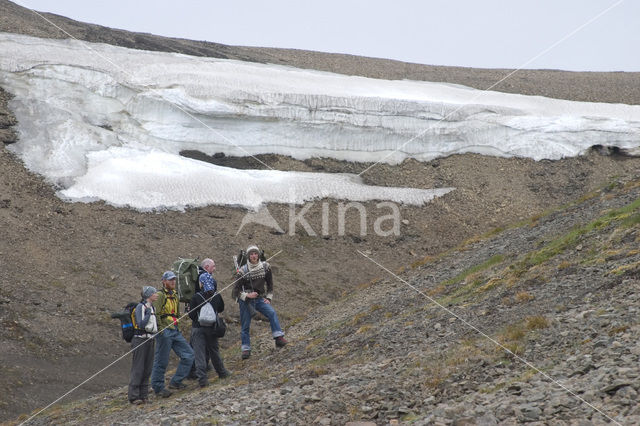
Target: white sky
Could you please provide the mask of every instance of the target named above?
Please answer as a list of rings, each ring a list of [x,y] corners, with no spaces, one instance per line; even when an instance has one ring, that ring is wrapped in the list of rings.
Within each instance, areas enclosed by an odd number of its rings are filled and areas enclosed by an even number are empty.
[[[640,71],[640,56],[637,52],[640,45],[640,0],[388,0],[326,0],[322,1],[278,0],[236,0],[232,1],[160,0],[13,0],[19,4],[36,10],[53,12],[76,20],[135,31],[236,45],[280,47],[344,53],[395,59],[425,64],[496,68],[505,67],[544,68],[591,71]],[[612,5],[616,6],[534,61],[525,64],[594,18]]]

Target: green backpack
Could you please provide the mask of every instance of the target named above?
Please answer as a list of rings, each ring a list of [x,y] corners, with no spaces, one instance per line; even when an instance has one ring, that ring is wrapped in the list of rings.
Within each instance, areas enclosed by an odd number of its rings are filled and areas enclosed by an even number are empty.
[[[177,280],[176,285],[176,289],[180,302],[189,303],[191,299],[194,295],[198,287],[199,267],[198,258],[192,259],[186,259],[180,258],[174,262],[172,266],[172,271],[176,274]]]

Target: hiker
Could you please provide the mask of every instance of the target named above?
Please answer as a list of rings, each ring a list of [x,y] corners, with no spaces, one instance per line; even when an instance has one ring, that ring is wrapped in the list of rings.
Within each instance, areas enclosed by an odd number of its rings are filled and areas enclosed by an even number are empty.
[[[216,266],[215,261],[209,258],[205,258],[201,263],[199,269],[199,277],[204,273],[209,273],[213,278],[213,275],[216,269]],[[201,291],[202,289],[202,284],[199,278],[198,283],[198,289],[195,291]],[[215,283],[215,278],[214,281]]]
[[[152,303],[157,300],[159,295],[154,287],[150,286],[144,286],[141,293],[142,298],[141,302],[137,305],[134,312],[135,318],[135,323],[134,336],[131,343],[133,352],[128,397],[130,403],[138,405],[146,403],[148,398],[149,388],[149,379],[152,369],[154,357],[154,342],[153,335],[158,331],[156,317]]]
[[[178,320],[180,316],[178,295],[175,290],[176,284],[176,274],[171,271],[166,271],[162,276],[163,287],[153,305],[158,319],[158,327],[160,331],[156,338],[157,342],[151,380],[152,387],[156,394],[165,398],[173,394],[165,386],[165,374],[171,349],[176,353],[180,360],[175,373],[169,383],[169,389],[183,389],[187,386],[181,382],[188,374],[193,363],[194,357],[194,352],[178,329]]]
[[[246,264],[238,269],[236,282],[231,296],[239,303],[241,326],[241,340],[242,360],[248,359],[251,355],[250,336],[250,325],[253,311],[257,311],[263,314],[269,320],[273,337],[277,348],[283,347],[287,344],[276,313],[271,304],[273,293],[273,284],[271,266],[265,261],[261,261],[259,248],[252,244],[246,251],[248,259]]]
[[[213,278],[213,274],[216,269],[215,262],[209,258],[205,258],[201,263],[199,267],[198,276],[199,277],[196,288],[196,293],[201,291],[202,289],[200,278],[204,273],[209,273]],[[196,371],[195,361],[187,378],[194,380],[198,378]],[[212,369],[210,361],[212,356],[208,353],[206,353],[206,363],[205,363],[207,371],[209,371]],[[221,313],[224,308],[224,303],[220,294],[216,298],[216,303],[222,303],[222,308]],[[192,332],[189,342],[190,346],[195,350],[193,342],[193,334]],[[191,305],[189,303],[187,306]],[[217,282],[216,287],[217,289]],[[215,278],[214,281],[215,284]]]
[[[223,379],[232,375],[224,366],[223,361],[219,353],[218,337],[215,334],[215,322],[206,324],[200,324],[201,314],[204,313],[206,305],[210,305],[209,311],[214,315],[211,318],[215,321],[215,317],[224,311],[224,303],[222,297],[216,293],[217,287],[217,283],[210,273],[206,272],[200,275],[199,282],[201,290],[194,295],[190,302],[191,309],[188,316],[192,319],[191,343],[195,354],[195,373],[200,387],[208,387],[207,368],[210,357],[219,378]]]

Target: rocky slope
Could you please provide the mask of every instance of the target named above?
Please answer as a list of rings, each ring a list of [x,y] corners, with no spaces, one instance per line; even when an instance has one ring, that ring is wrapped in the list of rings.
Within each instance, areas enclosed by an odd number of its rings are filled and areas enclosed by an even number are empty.
[[[7,391],[0,402],[0,419],[8,419],[46,405],[121,355],[126,350],[108,313],[136,298],[142,284],[157,284],[159,276],[177,256],[213,256],[218,262],[219,280],[226,283],[232,269],[231,254],[255,241],[272,254],[282,251],[275,259],[277,308],[293,345],[276,354],[268,341],[252,362],[255,368],[239,372],[237,308],[228,302],[231,327],[223,343],[230,366],[239,374],[212,394],[189,391],[177,401],[205,400],[211,405],[213,395],[230,403],[238,388],[235,404],[215,404],[222,412],[201,411],[200,415],[224,422],[250,420],[261,409],[268,418],[342,422],[350,418],[375,418],[379,423],[396,416],[425,417],[438,404],[446,403],[438,417],[455,418],[448,412],[465,406],[461,394],[481,396],[490,392],[472,392],[470,381],[448,374],[448,349],[477,355],[473,338],[450,333],[448,318],[429,317],[417,309],[423,304],[398,281],[366,286],[385,273],[355,251],[360,250],[394,271],[412,264],[417,267],[425,256],[439,256],[470,238],[544,212],[587,194],[615,178],[626,182],[638,177],[639,159],[597,155],[552,162],[492,158],[474,155],[454,156],[427,163],[408,161],[396,167],[378,165],[364,176],[371,184],[458,188],[452,194],[420,208],[403,207],[401,236],[360,235],[358,220],[348,221],[345,236],[311,237],[302,230],[282,235],[255,224],[236,234],[246,211],[215,206],[183,212],[142,213],[101,204],[65,204],[55,196],[55,189],[26,168],[0,144],[0,313],[3,374],[0,383]],[[507,70],[481,70],[424,66],[376,59],[288,50],[234,47],[113,30],[47,14],[48,18],[79,38],[134,47],[284,64],[377,77],[446,81],[486,88],[506,75]],[[640,104],[639,73],[571,73],[552,71],[522,71],[497,86],[501,90],[573,99]],[[98,421],[102,415],[133,421],[136,413],[124,405],[120,386],[127,382],[129,363],[126,359],[70,396],[81,399],[105,390],[119,388],[90,401],[87,415]],[[508,255],[495,258],[488,248],[471,257],[472,251],[438,257],[438,262],[403,277],[421,282],[429,289],[490,258],[494,268],[514,259]],[[5,0],[0,0],[0,29],[45,37],[60,37],[58,30],[31,12]],[[577,315],[590,309],[586,323],[597,332],[604,309],[620,307],[591,295],[578,308],[561,311],[563,330],[578,333],[585,322],[576,320]],[[263,156],[272,167],[285,170],[323,170],[331,172],[361,172],[367,165],[321,159],[299,162],[286,157]],[[505,321],[518,321],[537,314],[533,306],[544,296],[534,293],[536,280],[529,282],[532,304],[511,304],[531,313],[503,317],[479,316],[495,333]],[[5,143],[16,142],[15,120],[7,104],[10,95],[0,88],[0,138]],[[499,388],[499,372],[511,372],[513,363],[490,351],[485,374]],[[619,194],[603,193],[589,202],[595,216],[598,209],[594,200],[610,204],[636,190],[626,189]],[[160,407],[184,414],[172,401],[149,407],[156,421],[172,415]],[[245,408],[252,389],[280,406],[263,403],[248,413]],[[268,208],[280,224],[288,224],[289,205],[273,205]],[[557,292],[565,298],[585,284],[569,278]],[[51,421],[85,423],[80,411],[67,411]],[[316,230],[320,229],[321,199],[305,217]],[[209,159],[236,167],[255,167],[246,159]],[[409,358],[422,373],[415,382],[402,364]],[[538,240],[528,234],[511,256],[525,251]],[[401,395],[409,389],[425,397],[406,404]],[[369,231],[377,217],[375,203],[367,204]],[[609,344],[584,348],[585,354],[609,351]],[[446,389],[458,389],[455,398],[435,388],[449,379]],[[495,306],[511,306],[503,299],[486,302],[488,312]],[[536,226],[507,231],[498,236],[544,228]],[[601,286],[608,278],[593,274],[594,286]],[[325,305],[343,294],[350,295],[338,305]],[[442,297],[464,282],[458,280],[442,292]],[[584,244],[574,255],[584,256],[591,248]],[[561,270],[583,272],[577,264]],[[426,351],[435,344],[442,356]],[[334,213],[339,202],[326,200]],[[264,335],[265,324],[255,330],[256,336]],[[611,312],[609,324],[615,323],[618,311]],[[569,218],[554,231],[574,223]],[[336,230],[336,216],[331,215],[331,228]],[[612,260],[622,266],[627,258]],[[564,353],[547,350],[560,358]],[[507,392],[506,384],[495,391]],[[619,285],[605,291],[619,291]]]
[[[261,338],[250,361],[240,361],[235,353],[226,350],[227,364],[235,371],[233,377],[201,391],[193,381],[187,390],[167,400],[155,400],[141,408],[128,405],[124,388],[46,412],[33,419],[34,424],[134,423],[143,418],[151,423],[172,424],[343,424],[349,421],[370,421],[383,425],[394,419],[419,424],[514,424],[524,422],[542,422],[546,424],[636,424],[640,421],[638,373],[640,326],[638,318],[640,255],[640,176],[632,181],[617,181],[570,204],[468,242],[435,258],[426,258],[401,271],[388,273],[380,268],[381,278],[359,286],[335,302],[313,308],[304,320],[288,328],[291,345],[281,350],[274,349],[271,339]],[[260,325],[261,337],[267,337],[267,324]]]

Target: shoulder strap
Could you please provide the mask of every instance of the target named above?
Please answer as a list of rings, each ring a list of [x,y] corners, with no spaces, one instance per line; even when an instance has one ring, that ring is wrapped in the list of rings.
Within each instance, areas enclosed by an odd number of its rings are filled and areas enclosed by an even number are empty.
[[[173,315],[163,313],[165,307],[167,303],[167,301],[169,297],[175,298],[175,292],[173,295],[169,295],[166,290],[167,289],[163,288],[162,291],[164,295],[164,300],[159,313],[160,317],[163,318],[168,316],[172,316]]]
[[[206,299],[202,293],[201,292],[197,292],[199,293],[195,293],[197,294],[201,297],[202,301],[206,303]]]

